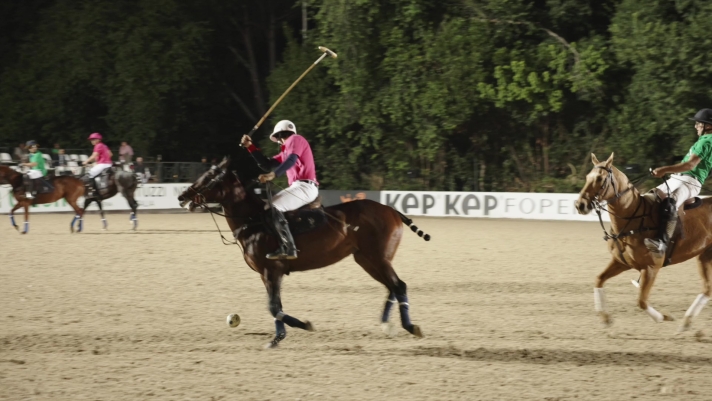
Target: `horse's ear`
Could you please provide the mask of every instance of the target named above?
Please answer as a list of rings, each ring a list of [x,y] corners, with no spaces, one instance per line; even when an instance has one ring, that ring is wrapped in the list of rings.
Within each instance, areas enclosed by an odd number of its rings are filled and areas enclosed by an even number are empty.
[[[223,170],[227,170],[230,164],[230,158],[229,156],[225,156],[219,165],[219,167]]]
[[[605,166],[607,168],[611,168],[613,161],[614,157],[614,153],[613,151],[607,160],[606,159]]]
[[[598,159],[597,158],[594,153],[591,153],[591,159],[594,166],[600,163]]]

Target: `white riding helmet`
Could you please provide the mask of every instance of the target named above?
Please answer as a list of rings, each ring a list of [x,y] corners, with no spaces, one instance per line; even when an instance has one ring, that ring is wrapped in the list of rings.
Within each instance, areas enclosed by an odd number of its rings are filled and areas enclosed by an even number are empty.
[[[273,132],[270,136],[270,139],[274,142],[278,142],[277,138],[275,138],[275,134],[285,131],[289,131],[295,134],[297,133],[295,124],[288,120],[280,120],[275,126]]]

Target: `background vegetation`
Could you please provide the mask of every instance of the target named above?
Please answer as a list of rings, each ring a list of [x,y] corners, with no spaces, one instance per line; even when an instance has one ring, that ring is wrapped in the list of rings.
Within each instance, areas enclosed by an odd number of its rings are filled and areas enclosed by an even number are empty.
[[[284,101],[257,135],[268,154],[278,149],[264,140],[274,121],[292,119],[314,149],[320,180],[325,188],[374,189],[530,191],[576,191],[589,167],[589,153],[594,151],[602,158],[615,149],[617,164],[659,165],[684,154],[697,138],[689,118],[700,108],[712,107],[712,1],[691,0],[310,0],[306,3],[307,31],[303,31],[303,0],[13,0],[0,3],[0,143],[10,145],[26,140],[86,146],[84,139],[89,132],[100,131],[114,144],[126,139],[143,155],[163,154],[163,160],[190,160],[236,152],[238,140],[302,71],[319,56],[318,44],[339,52],[338,60],[325,60]]]

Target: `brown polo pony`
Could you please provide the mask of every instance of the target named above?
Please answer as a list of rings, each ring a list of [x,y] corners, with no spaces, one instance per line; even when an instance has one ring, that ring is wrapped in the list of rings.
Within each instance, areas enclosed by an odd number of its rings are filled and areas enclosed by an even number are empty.
[[[259,273],[268,293],[268,308],[275,318],[276,336],[266,347],[275,348],[286,336],[285,324],[313,332],[313,325],[307,321],[301,321],[283,312],[280,291],[283,276],[292,272],[305,271],[329,266],[351,255],[368,274],[387,288],[389,293],[381,318],[382,325],[386,330],[392,306],[395,302],[399,303],[402,327],[415,336],[422,337],[421,329],[410,322],[406,283],[399,279],[391,264],[401,239],[403,222],[423,237],[423,232],[412,226],[412,221],[392,208],[369,200],[359,200],[324,208],[328,218],[325,224],[295,237],[295,243],[300,252],[297,260],[268,260],[264,256],[278,246],[274,236],[270,236],[266,220],[265,202],[243,186],[235,171],[229,171],[230,160],[226,159],[205,173],[178,197],[182,206],[189,206],[191,211],[208,203],[218,203],[222,205],[227,222],[243,252],[245,261],[252,270]],[[429,240],[427,233],[423,238]]]
[[[76,178],[68,176],[63,176],[50,178],[49,181],[54,187],[54,192],[43,194],[39,194],[33,199],[27,199],[25,196],[23,178],[22,174],[14,170],[7,166],[0,166],[0,184],[11,185],[14,198],[17,202],[10,212],[9,216],[12,224],[15,229],[19,231],[19,228],[15,221],[14,212],[21,207],[24,208],[24,215],[25,219],[22,234],[26,234],[29,229],[29,208],[31,205],[52,203],[64,198],[74,210],[76,214],[70,228],[73,232],[73,227],[74,223],[83,212],[77,203],[78,198],[84,195],[84,185],[82,181]]]
[[[611,232],[606,242],[613,259],[595,281],[594,294],[595,308],[606,325],[611,325],[611,318],[606,309],[603,285],[607,280],[631,268],[638,270],[641,275],[638,305],[657,322],[670,321],[674,320],[671,316],[658,312],[647,302],[656,277],[664,262],[664,257],[656,257],[650,253],[644,244],[644,239],[656,235],[659,216],[659,204],[653,197],[641,195],[624,174],[613,166],[613,153],[605,162],[601,162],[592,154],[593,168],[586,177],[586,182],[576,203],[577,210],[582,214],[588,214],[598,205],[606,202],[611,221]],[[712,197],[701,201],[700,206],[680,214],[681,226],[671,240],[674,244],[670,264],[675,264],[697,257],[699,271],[703,284],[702,292],[686,312],[680,331],[689,330],[693,318],[698,315],[712,294]]]

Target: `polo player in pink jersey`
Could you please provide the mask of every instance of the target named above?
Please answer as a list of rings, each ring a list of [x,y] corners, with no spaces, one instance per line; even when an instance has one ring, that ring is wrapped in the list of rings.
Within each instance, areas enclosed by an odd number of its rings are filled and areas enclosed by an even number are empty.
[[[97,189],[97,184],[95,178],[107,169],[111,168],[113,163],[111,159],[113,155],[107,146],[102,142],[103,138],[101,134],[97,133],[92,133],[88,138],[94,147],[91,156],[82,164],[85,166],[90,163],[95,161],[97,163],[89,170],[87,179],[85,179],[85,183],[89,183],[93,193],[89,196],[95,196]]]
[[[273,222],[282,242],[280,247],[276,252],[265,255],[269,259],[297,259],[297,250],[283,212],[295,210],[314,201],[318,195],[318,182],[316,178],[314,158],[310,146],[305,138],[297,133],[296,127],[291,121],[283,120],[277,123],[270,137],[272,141],[281,144],[281,152],[270,159],[264,156],[254,144],[248,134],[242,137],[241,143],[252,155],[263,170],[272,172],[259,175],[260,182],[264,183],[286,173],[288,179],[289,187],[278,193],[271,199],[275,215]]]

